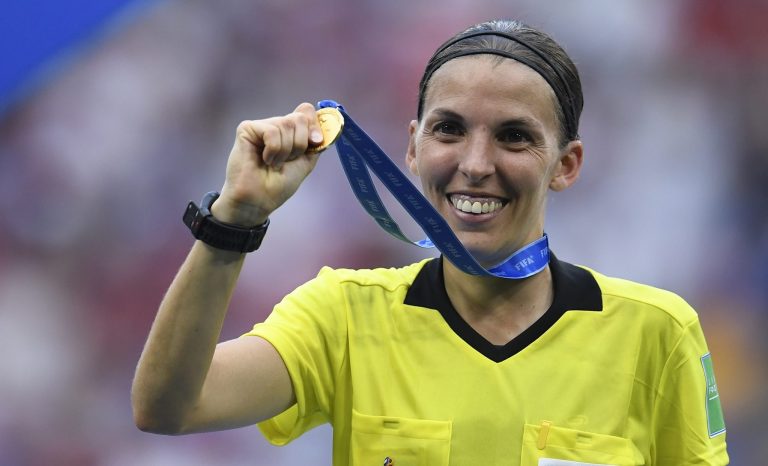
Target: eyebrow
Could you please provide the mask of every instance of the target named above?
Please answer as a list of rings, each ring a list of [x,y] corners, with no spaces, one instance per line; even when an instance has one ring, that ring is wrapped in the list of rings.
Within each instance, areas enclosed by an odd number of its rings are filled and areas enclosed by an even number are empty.
[[[511,118],[501,122],[498,126],[501,127],[526,128],[534,130],[540,130],[542,126],[538,120],[525,116]],[[447,119],[456,121],[461,123],[465,122],[465,118],[457,112],[444,108],[437,108],[431,111],[429,116],[436,117],[440,119]]]
[[[465,119],[459,114],[451,110],[446,109],[442,108],[438,108],[430,112],[435,116],[441,119],[445,119],[454,120],[461,122]]]

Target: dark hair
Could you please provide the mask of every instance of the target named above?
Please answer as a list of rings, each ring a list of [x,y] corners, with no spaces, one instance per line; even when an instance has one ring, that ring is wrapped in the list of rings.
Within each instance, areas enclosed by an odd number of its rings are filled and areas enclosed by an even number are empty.
[[[578,70],[563,48],[547,34],[517,21],[511,20],[492,20],[475,25],[451,38],[438,48],[430,59],[420,82],[417,118],[421,121],[427,87],[432,74],[446,62],[461,56],[480,54],[490,54],[513,59],[527,65],[543,77],[553,90],[559,104],[555,109],[564,143],[578,138],[578,124],[583,105],[583,97]]]

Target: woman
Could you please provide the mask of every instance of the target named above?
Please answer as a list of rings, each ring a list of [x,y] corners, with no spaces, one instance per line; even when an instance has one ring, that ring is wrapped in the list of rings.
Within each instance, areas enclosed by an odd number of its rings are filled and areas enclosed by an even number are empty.
[[[223,429],[258,423],[270,441],[282,445],[319,423],[330,422],[334,429],[333,465],[397,464],[401,465],[727,464],[724,427],[710,359],[695,311],[673,293],[613,278],[550,257],[548,265],[531,277],[519,280],[467,275],[447,260],[431,259],[398,269],[322,270],[317,277],[288,295],[265,321],[241,338],[215,345],[246,251],[257,248],[272,212],[293,194],[318,161],[312,150],[324,140],[312,104],[301,104],[289,115],[240,124],[220,197],[207,197],[201,213],[191,204],[187,217],[197,240],[160,307],[136,373],[132,394],[136,423],[142,430],[173,434]],[[479,263],[490,268],[543,235],[546,192],[565,190],[577,180],[584,155],[577,128],[583,100],[577,70],[565,52],[548,35],[513,21],[492,21],[475,26],[445,43],[430,60],[420,86],[418,119],[412,122],[406,161],[410,171],[421,179],[423,191]]]

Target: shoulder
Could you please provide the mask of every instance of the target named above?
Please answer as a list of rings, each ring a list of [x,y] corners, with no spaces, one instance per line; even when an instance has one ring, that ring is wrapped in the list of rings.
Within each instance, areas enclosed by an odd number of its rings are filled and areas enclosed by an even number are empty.
[[[351,269],[335,269],[328,267],[321,269],[318,275],[317,279],[321,281],[331,281],[343,286],[360,287],[376,287],[389,291],[393,291],[402,287],[409,287],[424,265],[432,259],[424,259],[422,261],[398,268]]]
[[[605,307],[610,309],[611,307],[630,308],[638,312],[642,312],[648,316],[664,317],[672,320],[682,328],[698,321],[698,316],[694,309],[681,297],[673,292],[652,286],[620,278],[605,275],[588,268],[583,267],[591,273],[600,287]]]
[[[323,267],[316,277],[304,283],[285,296],[274,308],[272,314],[290,313],[292,315],[301,311],[311,314],[315,320],[319,316],[336,315],[338,320],[348,305],[361,302],[378,303],[402,299],[420,270],[430,259],[399,268],[353,269]]]

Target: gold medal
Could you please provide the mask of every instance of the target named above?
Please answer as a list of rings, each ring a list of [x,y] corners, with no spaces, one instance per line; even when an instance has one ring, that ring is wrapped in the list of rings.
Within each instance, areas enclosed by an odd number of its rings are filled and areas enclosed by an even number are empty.
[[[342,131],[344,123],[344,117],[338,109],[330,107],[320,108],[316,113],[320,125],[323,136],[323,140],[320,145],[308,148],[307,153],[320,153],[336,142]]]

